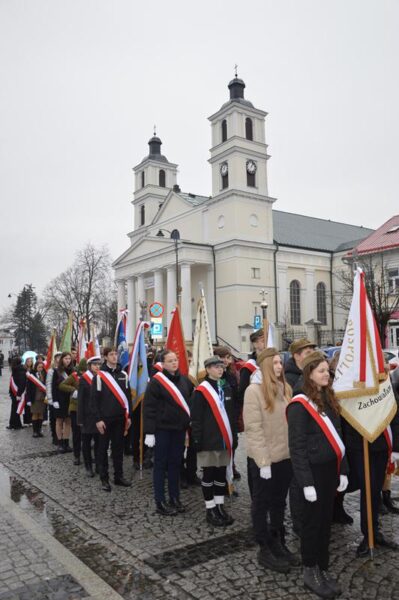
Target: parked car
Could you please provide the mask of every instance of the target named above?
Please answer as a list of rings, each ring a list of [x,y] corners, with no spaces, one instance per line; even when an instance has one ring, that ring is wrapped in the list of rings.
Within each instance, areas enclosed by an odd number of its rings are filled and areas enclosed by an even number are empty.
[[[320,350],[321,351],[327,356],[328,360],[331,360],[337,352],[340,352],[342,347],[340,346],[329,346],[327,347],[321,347]]]

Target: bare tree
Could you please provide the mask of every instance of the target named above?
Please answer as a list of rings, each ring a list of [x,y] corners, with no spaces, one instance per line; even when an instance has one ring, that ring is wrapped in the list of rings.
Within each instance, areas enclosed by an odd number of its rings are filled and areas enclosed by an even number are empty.
[[[335,273],[335,275],[342,285],[342,290],[341,294],[336,296],[336,305],[345,310],[349,311],[353,293],[353,270],[354,264],[362,269],[365,275],[365,284],[371,307],[375,317],[382,344],[385,345],[386,328],[391,316],[399,307],[399,292],[393,288],[391,284],[385,258],[383,253],[379,253],[360,256],[355,254],[353,258],[346,261],[347,265]]]

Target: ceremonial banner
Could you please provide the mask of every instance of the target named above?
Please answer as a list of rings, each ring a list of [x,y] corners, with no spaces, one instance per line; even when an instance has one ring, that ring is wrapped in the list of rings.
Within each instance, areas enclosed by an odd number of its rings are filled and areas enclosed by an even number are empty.
[[[369,442],[373,442],[388,426],[396,412],[397,407],[389,375],[384,372],[384,358],[379,335],[367,295],[364,280],[364,274],[359,268],[355,275],[353,297],[348,319],[344,340],[335,374],[334,389],[340,402],[343,417]]]
[[[191,376],[198,380],[204,378],[205,375],[204,364],[205,359],[213,356],[213,351],[212,342],[208,318],[205,298],[203,293],[198,303],[192,353],[193,355],[189,371]]]
[[[86,356],[87,359],[91,358],[95,356],[100,356],[100,347],[97,334],[96,329],[94,325],[92,325],[91,328],[91,339],[88,343],[87,345]]]
[[[55,353],[57,352],[56,337],[56,333],[54,329],[53,332],[51,336],[48,348],[46,359],[44,362],[44,367],[47,372],[51,367],[53,363]]]
[[[77,355],[77,362],[80,362],[80,360],[87,357],[87,344],[88,342],[87,337],[87,333],[86,322],[83,318],[79,322],[78,340]]]
[[[62,336],[60,347],[60,351],[63,352],[71,352],[72,338],[72,313],[70,313]]]
[[[176,305],[169,328],[167,337],[166,348],[173,351],[177,355],[179,362],[179,370],[181,374],[188,375],[188,359],[187,354],[178,306]]]
[[[149,378],[147,364],[147,359],[144,335],[144,331],[148,324],[142,321],[140,321],[136,329],[132,350],[130,355],[128,372],[133,404],[133,409],[134,411],[143,398],[144,394]]]
[[[126,368],[128,364],[129,360],[128,344],[127,343],[126,336],[127,322],[128,312],[125,308],[120,311],[119,320],[116,328],[115,341],[115,345],[118,350],[118,362],[121,364],[122,368]]]

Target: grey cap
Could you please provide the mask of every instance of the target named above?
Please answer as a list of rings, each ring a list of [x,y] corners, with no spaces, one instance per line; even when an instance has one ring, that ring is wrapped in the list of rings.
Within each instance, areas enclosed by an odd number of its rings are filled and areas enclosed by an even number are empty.
[[[204,363],[204,367],[215,366],[221,365],[224,366],[224,364],[220,357],[216,356],[212,356],[212,357],[205,359]]]

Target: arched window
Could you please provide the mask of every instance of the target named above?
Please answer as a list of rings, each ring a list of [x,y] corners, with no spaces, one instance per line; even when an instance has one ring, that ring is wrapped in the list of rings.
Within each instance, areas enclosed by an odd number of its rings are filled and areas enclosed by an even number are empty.
[[[327,321],[326,298],[326,285],[322,282],[318,282],[316,289],[317,311],[317,320],[323,325],[327,325]]]
[[[161,187],[165,187],[166,185],[166,177],[165,172],[162,168],[159,172],[159,186]]]
[[[140,206],[140,226],[143,226],[145,223],[145,206],[144,204]]]
[[[247,140],[253,140],[253,127],[252,118],[251,120],[248,116],[245,121],[245,135]]]
[[[290,315],[291,325],[301,325],[301,314],[300,291],[300,284],[298,280],[293,280],[290,284]]]
[[[228,173],[224,175],[222,175],[222,189],[227,189],[229,186],[229,178]]]
[[[227,139],[227,121],[224,119],[221,124],[222,142],[225,142]]]
[[[145,185],[145,173],[143,170],[141,173],[141,187],[143,188]]]
[[[248,170],[247,172],[247,186],[250,187],[256,187],[256,180],[255,173],[248,173]]]

